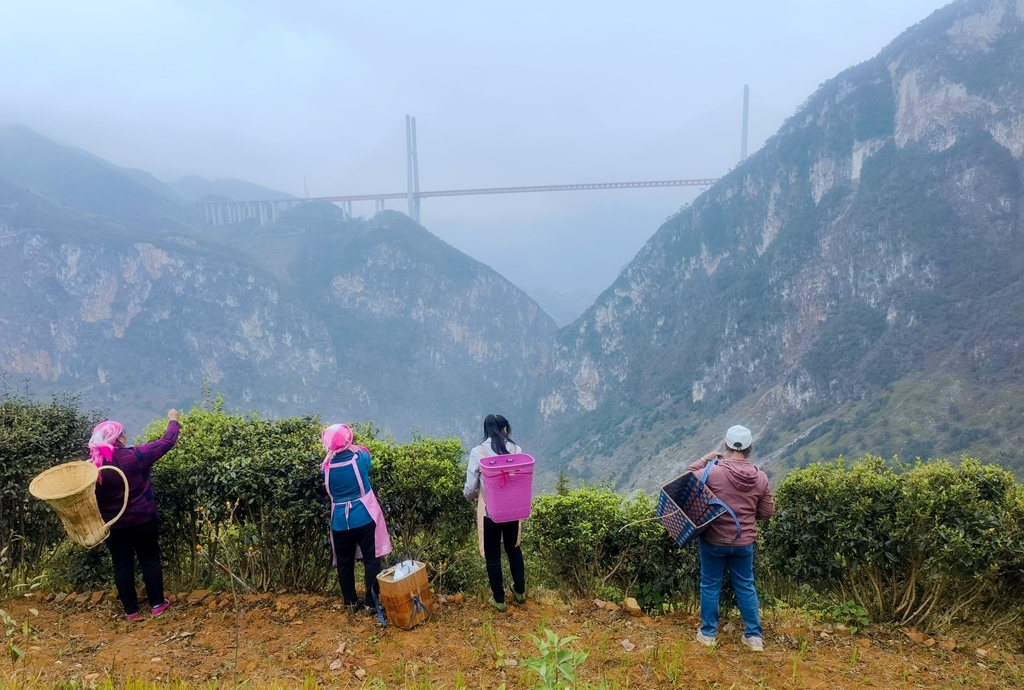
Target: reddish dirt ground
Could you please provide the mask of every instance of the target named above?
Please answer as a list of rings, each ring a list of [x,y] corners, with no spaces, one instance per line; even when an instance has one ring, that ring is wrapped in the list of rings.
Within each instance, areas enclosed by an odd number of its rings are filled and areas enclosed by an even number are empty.
[[[250,687],[299,686],[312,680],[329,687],[403,688],[533,688],[535,674],[521,666],[521,659],[538,655],[530,635],[545,629],[580,638],[573,646],[591,653],[578,672],[579,680],[612,688],[867,688],[1024,687],[1021,664],[995,640],[983,640],[984,657],[977,653],[979,641],[961,642],[953,652],[914,642],[901,632],[873,629],[867,636],[830,630],[794,613],[765,614],[765,653],[756,655],[741,644],[738,621],[727,623],[717,649],[709,650],[693,640],[698,618],[692,613],[676,613],[657,618],[635,617],[599,609],[589,600],[566,606],[550,595],[499,615],[476,599],[435,604],[435,617],[409,631],[381,627],[374,618],[347,615],[336,598],[282,594],[245,597],[240,606],[238,681]],[[3,606],[16,621],[29,620],[37,639],[23,643],[27,657],[18,666],[17,679],[39,687],[70,681],[85,687],[111,679],[118,687],[131,679],[159,683],[180,681],[188,685],[231,685],[235,652],[236,616],[229,596],[211,596],[198,605],[177,601],[162,617],[152,618],[146,609],[137,621],[126,621],[116,601],[72,604],[48,602],[39,597],[5,601]],[[12,666],[5,661],[4,678],[12,681]]]

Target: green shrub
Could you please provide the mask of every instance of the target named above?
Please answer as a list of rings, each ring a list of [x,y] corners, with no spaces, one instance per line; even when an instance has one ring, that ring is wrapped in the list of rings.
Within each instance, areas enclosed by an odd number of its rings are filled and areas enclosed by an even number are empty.
[[[920,462],[900,473],[879,458],[869,456],[849,467],[840,462],[814,465],[790,473],[776,492],[777,511],[764,536],[769,567],[793,580],[836,591],[843,601],[852,599],[875,620],[909,623],[929,620],[944,622],[988,608],[1006,608],[1009,601],[1018,602],[1024,563],[1024,493],[1006,470],[965,458],[958,468],[945,461]]]
[[[28,493],[28,485],[34,477],[46,469],[61,463],[88,458],[87,444],[92,428],[99,420],[98,412],[81,410],[78,396],[55,396],[48,402],[34,401],[8,389],[0,400],[0,594],[15,584],[24,583],[40,574],[57,544],[65,538],[65,533],[55,513],[42,501],[36,499]]]
[[[534,501],[533,513],[526,525],[525,545],[538,552],[549,565],[549,571],[556,587],[583,596],[599,594],[610,586],[629,595],[640,585],[650,609],[656,610],[665,597],[676,595],[693,582],[699,569],[695,549],[680,549],[654,517],[654,503],[642,494],[628,500],[605,487],[591,488],[584,487],[559,494],[537,496]]]

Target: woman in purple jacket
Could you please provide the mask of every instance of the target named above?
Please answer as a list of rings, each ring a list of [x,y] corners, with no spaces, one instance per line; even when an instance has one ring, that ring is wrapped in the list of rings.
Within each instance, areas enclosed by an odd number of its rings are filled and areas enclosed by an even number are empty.
[[[124,513],[111,528],[106,543],[111,553],[118,595],[128,619],[136,619],[139,614],[139,604],[135,587],[134,562],[137,556],[153,617],[161,615],[170,605],[164,594],[158,535],[157,508],[151,484],[151,467],[176,444],[180,429],[178,411],[173,409],[168,412],[168,426],[162,438],[140,446],[126,447],[126,436],[121,425],[112,421],[104,421],[94,429],[89,445],[92,460],[97,466],[114,465],[124,472],[129,484],[129,501]],[[96,487],[98,505],[104,520],[109,521],[118,514],[124,501],[124,485],[122,481],[111,481],[108,473],[105,482],[100,479]]]

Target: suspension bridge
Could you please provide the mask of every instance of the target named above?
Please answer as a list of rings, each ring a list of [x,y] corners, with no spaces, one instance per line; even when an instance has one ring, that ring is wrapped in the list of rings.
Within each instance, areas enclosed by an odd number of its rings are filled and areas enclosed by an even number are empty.
[[[256,218],[262,224],[276,220],[284,210],[309,201],[323,201],[339,205],[346,217],[352,218],[352,203],[356,201],[375,201],[375,213],[385,210],[387,201],[406,199],[408,216],[420,223],[420,201],[425,198],[530,193],[674,187],[709,187],[717,182],[717,178],[676,179],[549,185],[515,186],[439,190],[420,190],[416,132],[416,118],[406,115],[406,145],[407,189],[403,192],[393,192],[249,201],[223,200],[203,200],[195,202],[196,213],[204,222],[216,225],[230,224]],[[749,87],[745,85],[744,90],[740,161],[747,157],[749,107]]]

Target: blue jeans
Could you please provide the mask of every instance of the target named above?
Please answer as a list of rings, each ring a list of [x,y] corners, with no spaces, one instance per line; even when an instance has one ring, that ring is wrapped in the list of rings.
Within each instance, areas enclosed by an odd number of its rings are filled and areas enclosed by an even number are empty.
[[[719,620],[719,602],[724,570],[729,569],[732,584],[736,593],[738,605],[745,627],[744,637],[762,637],[762,631],[759,618],[759,605],[756,590],[754,586],[753,565],[754,545],[740,546],[724,546],[712,544],[699,540],[699,549],[701,568],[701,633],[709,637],[716,637]]]

